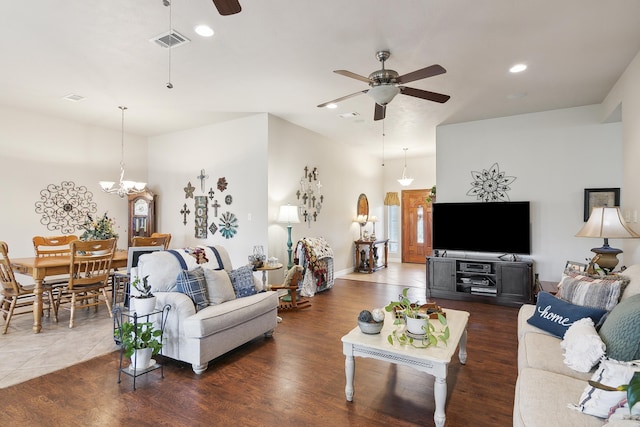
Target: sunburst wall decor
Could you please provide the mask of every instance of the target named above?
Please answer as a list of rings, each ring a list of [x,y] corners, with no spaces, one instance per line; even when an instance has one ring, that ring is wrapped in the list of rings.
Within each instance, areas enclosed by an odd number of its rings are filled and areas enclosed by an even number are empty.
[[[47,188],[40,191],[40,196],[41,200],[35,203],[35,212],[42,215],[40,222],[47,227],[48,230],[53,231],[59,230],[62,234],[71,234],[79,230],[84,223],[88,214],[92,214],[97,212],[97,206],[93,199],[93,194],[84,186],[76,186],[74,182],[70,181],[63,181],[60,185],[52,184],[48,185]]]
[[[468,196],[472,196],[479,200],[486,202],[506,201],[510,200],[507,192],[511,190],[510,184],[517,179],[513,176],[506,176],[504,172],[500,172],[498,163],[494,163],[489,169],[481,172],[475,171],[470,171],[474,180],[471,188],[467,193]]]

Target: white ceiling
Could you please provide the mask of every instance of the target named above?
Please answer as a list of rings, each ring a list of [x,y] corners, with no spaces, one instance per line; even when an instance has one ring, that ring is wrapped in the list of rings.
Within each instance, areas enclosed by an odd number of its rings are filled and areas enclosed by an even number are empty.
[[[446,68],[448,73],[406,84],[411,87],[452,95],[448,103],[440,104],[399,94],[387,107],[385,157],[403,157],[402,147],[409,147],[408,156],[433,153],[436,125],[600,103],[640,48],[640,1],[636,0],[315,0],[241,0],[242,13],[221,17],[210,0],[172,0],[172,27],[192,41],[171,50],[171,89],[165,88],[169,78],[169,51],[148,40],[169,30],[169,9],[158,0],[24,0],[0,3],[1,62],[0,73],[0,104],[120,130],[120,105],[128,106],[125,125],[127,133],[149,136],[191,128],[255,112],[267,112],[331,138],[378,154],[382,152],[382,122],[373,120],[374,101],[364,94],[341,102],[336,110],[320,109],[315,105],[368,88],[366,83],[331,72],[342,68],[364,76],[380,68],[374,52],[385,49],[392,53],[386,65],[401,75],[437,63]],[[194,26],[205,22],[217,32],[210,39],[195,35]],[[507,69],[519,61],[528,64],[528,70],[515,76]],[[86,97],[85,101],[73,103],[62,98],[70,93]],[[347,112],[358,112],[355,118],[337,117]]]

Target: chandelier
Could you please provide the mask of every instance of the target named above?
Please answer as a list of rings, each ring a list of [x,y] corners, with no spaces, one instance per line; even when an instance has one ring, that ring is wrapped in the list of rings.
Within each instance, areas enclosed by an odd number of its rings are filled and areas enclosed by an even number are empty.
[[[103,191],[107,193],[117,194],[118,196],[122,198],[126,195],[139,193],[145,190],[146,184],[147,183],[124,180],[125,167],[124,158],[124,113],[127,108],[126,106],[118,106],[122,113],[121,132],[121,150],[120,173],[120,178],[118,183],[111,181],[100,181],[99,184]]]
[[[403,148],[403,149],[405,153],[405,162],[401,179],[398,179],[398,181],[402,186],[406,186],[410,185],[413,181],[413,178],[410,178],[406,176],[407,164],[406,160],[406,156],[408,148]]]

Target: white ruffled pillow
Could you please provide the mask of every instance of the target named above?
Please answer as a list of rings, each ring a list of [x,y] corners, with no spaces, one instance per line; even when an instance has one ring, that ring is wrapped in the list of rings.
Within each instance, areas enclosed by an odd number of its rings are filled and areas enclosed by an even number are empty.
[[[596,330],[592,319],[587,317],[574,322],[567,330],[561,343],[561,348],[565,350],[564,355],[564,363],[570,368],[579,372],[589,372],[600,360],[605,355],[606,347]]]

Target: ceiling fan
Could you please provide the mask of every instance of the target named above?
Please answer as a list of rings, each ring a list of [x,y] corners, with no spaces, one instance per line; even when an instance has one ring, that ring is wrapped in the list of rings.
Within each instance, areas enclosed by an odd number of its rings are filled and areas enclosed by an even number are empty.
[[[235,14],[241,12],[241,6],[238,0],[212,0],[219,13],[224,16]]]
[[[375,100],[374,120],[380,120],[385,118],[386,110],[386,106],[398,93],[440,103],[444,103],[451,99],[449,95],[440,94],[410,87],[402,86],[403,84],[445,73],[446,71],[443,67],[437,64],[408,73],[401,76],[395,71],[390,69],[385,69],[385,62],[390,56],[390,51],[378,51],[375,56],[382,64],[382,68],[372,73],[367,77],[362,76],[346,70],[335,70],[334,72],[341,75],[359,80],[369,84],[370,88],[365,90],[341,97],[317,106],[322,108],[327,106],[361,94],[367,94]]]

